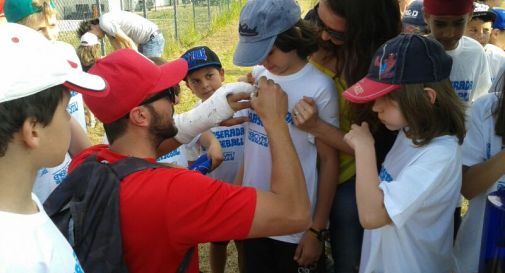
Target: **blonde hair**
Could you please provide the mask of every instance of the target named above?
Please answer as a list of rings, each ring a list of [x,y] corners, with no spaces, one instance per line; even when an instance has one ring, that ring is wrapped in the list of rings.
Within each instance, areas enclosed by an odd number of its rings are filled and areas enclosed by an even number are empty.
[[[87,67],[91,66],[101,57],[101,53],[100,44],[96,44],[98,45],[88,46],[79,46],[76,51],[79,58],[83,67]]]
[[[17,22],[15,22],[24,25],[28,27],[32,27],[42,21],[44,21],[49,24],[50,20],[54,17],[56,17],[59,15],[57,11],[53,8],[51,6],[51,0],[33,0],[32,5],[41,9],[41,11],[39,12],[34,13],[25,17]]]

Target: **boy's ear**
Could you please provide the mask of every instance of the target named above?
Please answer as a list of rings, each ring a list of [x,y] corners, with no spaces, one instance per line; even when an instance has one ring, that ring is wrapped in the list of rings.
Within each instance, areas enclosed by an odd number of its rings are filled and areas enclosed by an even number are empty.
[[[40,142],[40,138],[41,134],[40,130],[43,126],[39,123],[33,118],[27,118],[24,122],[20,131],[19,132],[19,136],[21,140],[28,148],[33,149],[37,148],[39,146]]]
[[[431,104],[434,104],[436,100],[437,96],[437,94],[435,90],[431,88],[427,87],[424,88],[424,89],[429,100]]]
[[[224,77],[225,73],[224,68],[220,68],[219,70],[219,74],[220,76],[221,82],[224,82]]]

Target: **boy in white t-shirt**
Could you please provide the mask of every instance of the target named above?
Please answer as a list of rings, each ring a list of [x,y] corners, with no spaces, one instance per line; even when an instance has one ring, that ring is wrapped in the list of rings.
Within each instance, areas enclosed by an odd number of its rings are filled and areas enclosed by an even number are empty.
[[[333,80],[308,63],[308,56],[317,50],[317,34],[312,27],[300,19],[300,9],[295,0],[267,0],[265,1],[248,1],[241,12],[239,26],[240,41],[234,55],[234,64],[242,66],[262,65],[254,67],[252,74],[253,78],[258,79],[264,77],[277,83],[288,94],[288,109],[293,109],[296,103],[305,97],[311,97],[317,105],[321,119],[333,126],[338,126],[337,94]],[[286,113],[285,121],[289,127],[292,138],[303,168],[307,188],[313,211],[313,224],[306,232],[281,236],[248,240],[244,241],[245,265],[247,272],[314,272],[317,265],[324,266],[318,261],[324,261],[322,254],[330,210],[338,179],[338,154],[336,150],[296,127],[293,122],[295,116],[305,114],[304,109]],[[249,109],[249,120],[246,124],[244,154],[243,175],[237,179],[245,186],[250,186],[263,190],[269,190],[271,185],[260,181],[269,181],[272,170],[272,159],[270,153],[270,147],[262,121],[254,109]]]
[[[60,49],[34,30],[18,24],[5,24],[0,27],[0,59],[9,64],[0,67],[2,78],[0,85],[0,115],[2,119],[0,143],[0,272],[70,272],[83,273],[82,269],[71,247],[47,215],[37,196],[32,193],[32,188],[39,169],[43,167],[52,167],[62,162],[70,142],[70,117],[66,109],[70,96],[70,89],[96,96],[103,96],[107,94],[107,85],[100,77],[84,73],[72,66],[68,59],[61,55]]]
[[[491,85],[491,77],[487,60],[484,50],[478,42],[470,38],[463,35],[468,22],[470,21],[473,8],[473,0],[424,0],[424,13],[425,19],[431,31],[430,37],[435,39],[443,45],[446,51],[453,59],[453,64],[450,76],[450,79],[454,89],[460,98],[466,102],[470,103],[479,97],[487,93]]]
[[[377,113],[379,120],[390,130],[400,132],[380,169],[377,173],[374,141],[367,123],[353,124],[349,133],[343,139],[355,150],[356,166],[356,193],[359,218],[365,230],[361,258],[360,273],[444,273],[451,272],[454,223],[453,214],[457,204],[461,186],[461,145],[465,134],[465,107],[452,88],[448,78],[453,62],[440,43],[420,35],[402,34],[382,45],[375,54],[370,65],[368,75],[343,93],[344,98],[354,103],[373,103],[372,110]]]
[[[465,35],[474,39],[480,43],[484,48],[487,58],[491,75],[491,80],[494,81],[500,69],[505,63],[505,54],[504,50],[494,45],[489,43],[490,38],[492,31],[492,25],[496,19],[496,14],[488,5],[474,1],[474,8],[472,18],[468,23],[465,31]]]
[[[470,121],[468,130],[462,147],[463,155],[463,181],[461,193],[469,200],[468,210],[463,219],[455,242],[454,251],[456,265],[455,272],[460,273],[475,273],[479,271],[479,261],[486,203],[488,194],[499,189],[505,189],[505,141],[505,98],[503,89],[504,85],[504,66],[493,91],[498,91],[486,95],[476,101],[469,110]]]
[[[213,178],[221,180],[226,182],[233,183],[242,163],[244,146],[244,124],[237,124],[237,125],[226,127],[215,127],[204,133],[192,143],[189,145],[188,150],[197,151],[195,156],[199,156],[203,153],[208,153],[208,157],[217,150],[221,153],[222,157],[218,163],[214,161],[215,156],[212,156],[213,165],[219,163],[221,164],[207,175]],[[200,99],[200,103],[207,100],[215,91],[221,87],[224,80],[224,70],[217,54],[209,48],[205,46],[199,46],[187,50],[181,57],[185,59],[188,63],[188,72],[185,78],[186,86]],[[227,250],[228,241],[224,242],[212,242],[210,248],[210,265],[212,273],[223,273],[225,269],[227,254]],[[239,269],[243,272],[241,246],[239,242],[235,242],[238,251]],[[234,117],[240,117],[244,115],[240,112],[234,114]],[[189,158],[191,162],[197,158],[191,158],[191,154]]]
[[[21,24],[33,29],[44,35],[49,40],[60,46],[60,53],[66,56],[71,61],[73,65],[80,68],[80,62],[73,47],[66,43],[57,41],[59,30],[57,22],[57,10],[56,12],[54,1],[50,0],[6,0],[4,9],[6,17],[9,22]],[[71,92],[71,97],[68,105],[67,110],[71,115],[71,143],[67,154],[63,162],[59,165],[52,168],[42,168],[39,172],[33,190],[42,203],[56,187],[60,184],[67,173],[68,166],[72,156],[78,153],[83,149],[89,147],[91,144],[86,134],[86,129],[83,100],[82,95],[75,92]]]

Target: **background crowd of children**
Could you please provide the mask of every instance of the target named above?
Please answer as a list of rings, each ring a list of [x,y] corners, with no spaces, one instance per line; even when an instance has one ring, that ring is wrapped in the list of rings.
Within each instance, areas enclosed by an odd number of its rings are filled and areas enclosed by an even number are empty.
[[[187,168],[202,155],[212,162],[212,170],[207,176],[231,185],[224,201],[210,211],[223,219],[240,213],[236,205],[248,210],[235,223],[220,224],[217,220],[207,230],[217,233],[201,235],[166,247],[178,258],[166,268],[175,269],[189,245],[213,238],[210,249],[210,266],[213,273],[225,272],[228,239],[236,239],[240,273],[297,272],[447,272],[478,273],[487,194],[505,187],[505,12],[502,1],[475,2],[471,0],[321,0],[303,18],[295,0],[248,0],[242,10],[238,29],[239,41],[232,60],[236,66],[254,67],[240,81],[284,90],[287,110],[279,130],[286,129],[300,163],[311,213],[311,225],[302,232],[291,234],[258,227],[251,204],[254,194],[240,187],[254,188],[259,192],[276,192],[275,178],[281,177],[271,126],[263,121],[270,118],[260,106],[236,111],[230,126],[216,126],[202,131],[189,141],[180,141],[174,146],[158,139],[168,127],[150,127],[156,143],[158,161]],[[0,126],[0,190],[0,272],[15,272],[22,259],[14,261],[7,245],[24,236],[19,250],[31,240],[50,240],[47,247],[30,253],[31,257],[43,256],[46,249],[58,248],[64,256],[47,269],[26,266],[34,272],[63,272],[69,268],[82,272],[78,259],[45,215],[40,216],[41,206],[55,188],[63,182],[70,164],[72,170],[92,152],[113,160],[131,150],[124,148],[113,152],[103,145],[92,147],[87,137],[83,96],[104,96],[82,87],[68,93],[60,89],[57,98],[45,98],[49,92],[41,90],[69,83],[66,75],[58,84],[50,83],[26,94],[15,94],[15,86],[6,86],[17,98],[5,98],[0,89],[0,111],[4,125]],[[113,66],[134,59],[124,48],[140,52],[161,68],[168,66],[161,57],[165,41],[157,25],[129,12],[112,12],[81,23],[77,34],[81,41],[77,49],[58,41],[57,14],[50,0],[5,0],[0,2],[8,22],[24,25],[41,33],[45,40],[11,24],[0,25],[0,43],[7,46],[11,34],[28,37],[34,45],[2,49],[2,57],[14,61],[12,54],[26,54],[40,65],[34,68],[49,73],[58,72],[49,62],[66,59],[81,70],[102,76],[110,85],[111,93],[130,82],[125,78],[122,83],[112,76]],[[171,80],[170,89],[176,93],[172,104],[178,103],[178,82],[182,81],[199,100],[194,110],[200,109],[223,85],[226,70],[215,51],[205,46],[197,46],[186,51],[181,57],[188,65],[183,76]],[[131,247],[143,244],[126,233],[123,238],[130,245],[125,257],[132,272],[163,272],[162,263]],[[12,216],[34,214],[41,218],[49,237],[27,235],[11,236],[23,223]],[[13,162],[32,161],[20,167],[36,172],[32,195],[31,181],[22,182],[30,191],[13,190]],[[125,117],[104,122],[110,147],[121,147],[125,139],[114,124]],[[32,103],[35,110],[44,106],[50,100],[48,117],[35,116],[28,112],[17,118],[13,112]],[[69,149],[64,157],[54,153],[44,161],[47,150],[37,148],[42,144],[56,150],[54,140]],[[117,52],[100,57],[100,39],[108,37]],[[38,144],[30,130],[44,136],[49,129],[54,141]],[[36,151],[32,158],[18,156],[20,142]],[[43,60],[36,56],[35,44],[51,53]],[[461,218],[462,196],[469,201],[467,213]],[[131,232],[136,226],[133,215],[126,218]],[[187,272],[197,272],[196,257]],[[224,232],[233,228],[233,224],[240,228],[228,236]],[[71,117],[67,120],[62,113],[65,105]],[[331,253],[325,253],[327,240],[331,244]],[[19,118],[15,126],[6,120]],[[248,200],[243,202],[235,200],[240,195]],[[17,193],[24,202],[14,202]],[[191,218],[185,218],[185,223],[192,227]],[[89,82],[100,84],[100,80],[89,78]],[[7,68],[1,70],[3,75],[10,75]],[[124,207],[133,208],[136,203],[132,202]],[[196,179],[206,186],[209,181]],[[95,118],[91,109],[89,120]]]

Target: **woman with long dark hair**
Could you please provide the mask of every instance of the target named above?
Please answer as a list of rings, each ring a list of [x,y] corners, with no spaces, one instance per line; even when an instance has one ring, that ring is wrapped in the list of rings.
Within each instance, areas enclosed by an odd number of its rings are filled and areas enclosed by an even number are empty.
[[[394,141],[395,135],[380,125],[375,114],[371,110],[371,105],[359,105],[347,104],[341,96],[346,87],[355,83],[366,75],[373,55],[380,45],[399,34],[401,30],[401,17],[397,0],[322,0],[309,14],[310,19],[318,25],[321,33],[321,45],[319,50],[311,56],[311,61],[315,66],[335,80],[339,99],[339,108],[340,128],[336,128],[319,119],[315,105],[311,98],[304,98],[294,108],[299,114],[294,120],[295,124],[300,128],[309,132],[320,140],[338,149],[340,153],[339,179],[330,216],[330,235],[335,272],[357,272],[360,259],[363,230],[359,222],[356,205],[355,188],[355,167],[353,155],[354,151],[344,142],[343,137],[353,123],[360,123],[367,120],[370,124],[377,124],[373,127],[378,161],[379,165]]]

